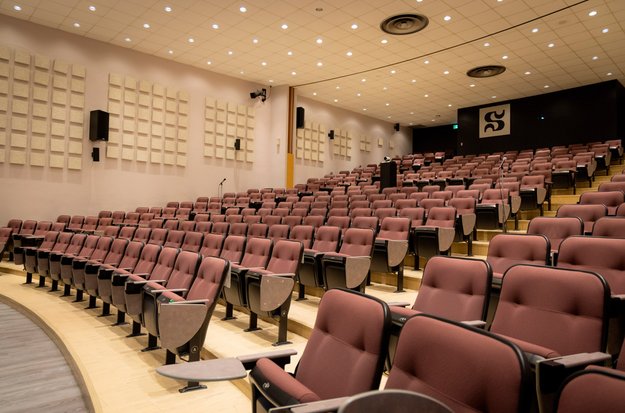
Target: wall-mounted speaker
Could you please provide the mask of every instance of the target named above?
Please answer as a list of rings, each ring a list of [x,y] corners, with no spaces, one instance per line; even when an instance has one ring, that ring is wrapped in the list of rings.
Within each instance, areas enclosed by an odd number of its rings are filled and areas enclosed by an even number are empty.
[[[394,130],[398,132],[400,129],[400,125],[399,123],[395,123],[394,126]]]
[[[94,162],[99,162],[100,158],[100,152],[99,148],[95,147],[92,150],[92,151],[91,155]]]
[[[237,150],[237,151],[241,149],[240,142],[240,138],[236,138],[234,142],[234,149]]]
[[[109,133],[109,113],[101,110],[94,110],[90,112],[89,139],[93,141],[99,140],[108,141]]]
[[[334,131],[335,130],[330,130],[328,134],[329,139],[332,140],[333,140],[335,136]]]
[[[304,107],[297,107],[296,110],[296,127],[297,129],[304,128],[305,124],[305,111]]]

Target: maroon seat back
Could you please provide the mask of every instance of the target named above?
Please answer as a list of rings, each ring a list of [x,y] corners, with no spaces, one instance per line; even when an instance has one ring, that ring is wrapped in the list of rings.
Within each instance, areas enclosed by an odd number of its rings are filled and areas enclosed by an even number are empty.
[[[424,269],[419,292],[412,309],[456,321],[485,320],[488,308],[492,278],[492,270],[487,261],[482,260],[440,256],[435,256],[429,259]]]
[[[614,238],[579,236],[573,236],[564,240],[561,245],[559,250],[557,266],[563,268],[569,268],[596,272],[605,278],[610,288],[612,294],[625,294],[625,239],[621,238]]]
[[[518,347],[487,332],[427,315],[421,314],[408,320],[402,329],[395,356],[385,388],[410,390],[430,396],[441,402],[456,412],[527,412],[530,386],[528,375],[529,366]]]
[[[124,226],[119,229],[119,232],[117,236],[117,237],[122,238],[129,240],[133,238],[136,228],[137,227],[131,226]]]
[[[277,274],[293,274],[297,275],[299,271],[299,264],[301,263],[303,252],[303,245],[298,241],[279,239],[274,245],[269,262],[266,267],[268,271]]]
[[[73,216],[68,224],[67,228],[71,230],[78,230],[82,228],[82,225],[84,221],[84,216],[80,216],[76,215],[74,216]]]
[[[380,300],[361,294],[344,290],[332,289],[324,294],[319,305],[316,321],[297,368],[295,378],[314,393],[316,398],[323,399],[351,395],[368,390],[378,388],[385,356],[390,325],[390,317],[387,305]],[[340,310],[350,308],[348,313]]]
[[[579,204],[585,205],[588,204],[601,204],[606,206],[608,215],[615,215],[618,206],[625,202],[625,194],[621,191],[617,190],[617,191],[589,192],[582,193],[579,199]]]
[[[394,203],[395,207],[399,212],[401,209],[408,208],[413,208],[417,207],[418,201],[419,200],[413,199],[399,199]]]
[[[618,371],[606,369],[599,369],[591,368],[572,375],[566,380],[560,390],[554,411],[558,413],[619,412],[625,404],[625,373]]]
[[[127,212],[125,216],[123,223],[125,225],[135,225],[139,223],[140,214],[137,212]]]
[[[181,249],[185,251],[195,252],[199,252],[203,241],[203,234],[199,232],[194,232],[190,231],[185,233],[183,243],[182,241]]]
[[[135,232],[132,240],[135,241],[139,241],[145,243],[149,242],[150,236],[152,231],[151,228],[142,227],[138,228],[137,228]]]
[[[201,259],[201,256],[197,253],[186,251],[181,251],[177,257],[171,273],[167,282],[167,289],[189,289],[196,274],[197,269]]]
[[[125,212],[123,211],[114,211],[112,214],[113,224],[116,225],[120,225],[122,224],[124,219],[125,219]]]
[[[149,239],[148,244],[152,244],[161,246],[164,245],[165,241],[167,238],[168,230],[163,228],[153,228]]]
[[[81,228],[83,230],[90,231],[94,231],[97,229],[98,223],[98,218],[95,216],[86,216],[84,220],[83,224]]]
[[[162,228],[164,223],[165,222],[161,219],[159,218],[157,219],[153,219],[149,221],[148,226],[148,227],[153,229],[156,228]]]
[[[185,232],[180,230],[170,230],[167,235],[167,237],[164,244],[164,247],[180,248],[184,239],[185,235]]]
[[[249,226],[248,233],[248,237],[266,237],[268,232],[268,228],[269,228],[267,224],[259,223],[254,223],[250,225]]]
[[[601,192],[616,191],[625,192],[625,182],[619,181],[613,181],[609,182],[605,182],[600,185],[599,184],[598,191]]]
[[[351,256],[371,256],[374,239],[374,231],[368,229],[352,228],[348,228],[345,232],[339,253]]]
[[[247,242],[243,258],[240,263],[240,267],[251,268],[258,267],[265,268],[270,258],[273,244],[272,240],[265,238],[250,238]]]
[[[152,270],[148,279],[151,280],[161,280],[168,281],[172,272],[180,250],[176,248],[162,248],[159,255],[158,254],[158,259]]]
[[[99,237],[94,235],[87,236],[86,234],[75,234],[71,239],[70,245],[66,248],[65,253],[69,255],[84,256],[88,256],[95,246]],[[89,249],[84,251],[88,254],[86,255],[81,254],[85,244],[88,237],[91,237],[90,244],[92,245]]]
[[[439,207],[432,207],[429,211],[427,215],[426,226],[445,227],[454,227],[455,223],[456,211],[454,207],[447,207],[441,206]]]
[[[179,222],[179,227],[178,229],[186,232],[193,231],[195,231],[195,227],[196,223],[195,221],[190,221],[186,220],[188,221],[183,221]]]
[[[220,257],[228,260],[234,263],[239,263],[242,259],[246,244],[246,238],[241,236],[230,235],[225,238],[223,246],[220,255]]]
[[[61,232],[58,237],[51,251],[56,252],[62,253],[66,252],[72,241],[73,237],[72,233],[65,232]],[[79,242],[79,239],[76,240]],[[84,238],[83,239],[84,242]]]
[[[140,254],[139,258],[134,267],[133,272],[137,274],[150,274],[155,266],[158,260],[159,255],[161,251],[162,247],[157,245],[149,244],[143,247]],[[130,245],[127,249],[127,252],[130,248]],[[120,265],[120,268],[124,268],[124,267]]]
[[[295,225],[290,229],[289,239],[301,242],[305,249],[310,249],[313,241],[314,233],[314,227],[310,225]]]
[[[204,236],[201,248],[200,247],[199,253],[204,257],[211,256],[216,257],[220,255],[223,245],[225,238],[224,234],[214,234],[208,233],[203,235]]]
[[[600,218],[607,215],[607,207],[603,205],[590,205],[570,204],[566,204],[557,209],[556,217],[578,217],[584,222],[584,233],[591,233],[594,225],[594,222]]]
[[[33,235],[38,236],[43,236],[50,230],[52,226],[52,222],[50,221],[38,221],[37,224],[33,233]]]
[[[374,231],[377,231],[379,225],[379,221],[378,217],[374,216],[355,216],[352,221],[351,228],[363,228],[370,229]]]
[[[312,250],[320,252],[337,252],[341,238],[341,229],[337,227],[333,226],[322,226],[317,228],[314,242],[312,246]]]
[[[519,264],[526,264],[547,265],[551,249],[549,241],[544,235],[538,234],[534,235],[522,234],[498,234],[490,240],[488,248],[487,259],[492,268],[493,278],[500,279],[507,270],[514,265]]]
[[[560,218],[552,217],[535,217],[530,222],[527,229],[527,234],[537,235],[538,234],[544,235],[549,240],[551,251],[557,251],[559,248],[562,241],[570,236],[583,234],[583,223],[581,219],[577,217],[564,217]]]
[[[410,219],[401,217],[386,217],[381,223],[379,232],[376,238],[378,239],[397,240],[408,240],[410,231],[410,226],[411,222]]]
[[[172,219],[165,219],[162,227],[169,230],[178,230],[179,222],[178,220]]]
[[[195,231],[200,232],[206,234],[210,233],[210,232],[212,228],[212,222],[208,221],[196,221]]]
[[[128,247],[129,240],[121,238],[115,238],[111,243],[107,254],[103,261],[103,264],[109,264],[107,265],[117,266],[123,258],[127,245]],[[92,255],[92,259],[98,259],[94,258]]]
[[[625,220],[621,215],[616,217],[603,217],[598,219],[595,223],[592,234],[594,236],[606,237],[615,238],[625,238]]]
[[[18,233],[21,235],[32,235],[34,232],[37,225],[37,221],[31,220],[27,220],[23,221],[22,225]]]
[[[224,283],[226,277],[229,272],[230,264],[227,260],[215,257],[206,257],[202,259],[192,284],[186,297],[187,300],[208,300],[206,304],[208,308],[212,309],[218,298]]]
[[[550,267],[527,265],[516,265],[505,271],[499,301],[491,327],[492,332],[551,350],[560,355],[567,355],[588,352],[605,351],[607,327],[607,302],[610,290],[603,278],[595,273]]]
[[[45,250],[49,250],[53,248],[56,242],[59,235],[59,231],[48,231],[45,235],[43,240],[38,249]]]
[[[144,243],[139,241],[132,241],[127,244],[124,253],[121,259],[117,265],[118,268],[128,268],[133,269],[137,263],[141,255]]]
[[[381,223],[385,218],[390,217],[395,217],[397,214],[397,210],[393,207],[382,207],[384,208],[379,208],[375,210],[374,209],[374,214],[378,219]]]
[[[414,208],[410,207],[408,208],[404,208],[398,211],[398,216],[403,217],[409,218],[411,221],[411,228],[422,225],[425,214],[425,209],[421,207]]]
[[[274,225],[270,225],[268,231],[267,237],[275,241],[279,239],[287,239],[289,235],[290,228],[288,225],[280,224],[276,224]]]
[[[230,226],[231,225],[227,222],[213,222],[212,228],[211,229],[211,233],[227,235],[229,234]]]
[[[475,199],[471,198],[453,198],[448,201],[448,206],[456,208],[456,214],[459,215],[470,214],[475,213],[475,209],[476,203]]]
[[[111,244],[113,243],[113,240],[117,240],[119,239],[121,243],[128,242],[128,240],[119,238],[115,239],[111,237],[106,237],[104,236],[99,238],[95,247],[89,257],[92,260],[104,261],[111,248]],[[117,247],[119,248],[120,244],[118,243]],[[87,242],[84,244],[87,245]],[[124,249],[125,245],[124,243]]]

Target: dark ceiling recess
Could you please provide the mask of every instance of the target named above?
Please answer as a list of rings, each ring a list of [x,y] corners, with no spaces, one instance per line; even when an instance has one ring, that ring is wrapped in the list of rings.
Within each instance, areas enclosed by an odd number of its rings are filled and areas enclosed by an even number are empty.
[[[420,31],[427,27],[429,21],[426,16],[418,14],[398,14],[390,17],[384,20],[380,25],[381,30],[392,35],[405,35],[415,33]]]
[[[466,74],[470,77],[477,78],[486,78],[496,76],[506,71],[506,67],[498,65],[484,65],[486,66],[481,66],[470,69]]]

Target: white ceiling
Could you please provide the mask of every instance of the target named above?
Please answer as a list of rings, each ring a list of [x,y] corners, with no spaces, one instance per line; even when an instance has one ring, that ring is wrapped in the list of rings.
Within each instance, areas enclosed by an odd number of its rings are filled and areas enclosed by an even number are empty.
[[[381,119],[408,125],[435,125],[455,122],[457,108],[539,94],[614,79],[625,83],[625,0],[285,0],[279,1],[259,0],[0,0],[0,13],[134,50],[266,85],[296,85],[299,95]],[[429,17],[429,25],[418,34],[391,37],[380,30],[379,23],[386,18],[398,13],[418,13]],[[473,79],[466,76],[467,69],[486,64],[504,64],[508,70],[497,78]]]

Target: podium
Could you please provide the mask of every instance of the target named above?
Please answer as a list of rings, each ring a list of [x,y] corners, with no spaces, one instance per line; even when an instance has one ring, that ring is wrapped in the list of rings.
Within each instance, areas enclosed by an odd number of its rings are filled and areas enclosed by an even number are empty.
[[[393,161],[388,162],[384,162],[380,164],[380,191],[387,187],[397,187],[397,164]]]

